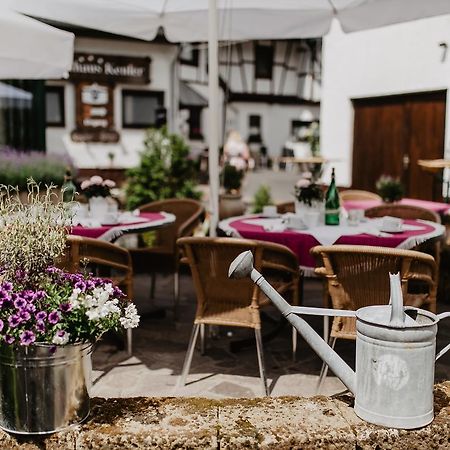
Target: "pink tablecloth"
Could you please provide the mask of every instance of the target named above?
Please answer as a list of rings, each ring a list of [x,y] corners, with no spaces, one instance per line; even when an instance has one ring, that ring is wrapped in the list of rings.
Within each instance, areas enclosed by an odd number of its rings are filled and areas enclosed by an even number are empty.
[[[163,212],[157,212],[153,213],[141,213],[138,217],[143,220],[130,221],[126,223],[110,225],[103,225],[99,227],[95,227],[73,226],[71,229],[71,234],[108,241],[112,241],[116,239],[121,235],[125,233],[144,231],[150,230],[171,223],[176,219],[174,215]]]
[[[399,203],[405,205],[416,206],[424,208],[430,210],[439,214],[443,214],[450,208],[450,204],[416,199],[403,198]],[[351,200],[343,202],[343,205],[346,210],[355,209],[361,209],[365,210],[382,204],[382,202],[375,200]]]
[[[305,275],[311,275],[312,270],[315,266],[315,260],[310,254],[310,249],[315,246],[320,244],[316,238],[309,234],[307,230],[301,232],[289,229],[282,231],[266,231],[262,226],[248,223],[248,219],[256,216],[242,216],[222,221],[218,226],[226,233],[231,236],[272,242],[284,245],[291,249],[297,256],[301,267],[305,270]],[[412,230],[386,236],[376,236],[369,234],[342,235],[333,244],[363,245],[410,249],[423,242],[429,239],[438,237],[443,235],[444,229],[442,225],[430,222],[411,220],[405,220],[404,223],[413,225],[420,229],[412,231]]]

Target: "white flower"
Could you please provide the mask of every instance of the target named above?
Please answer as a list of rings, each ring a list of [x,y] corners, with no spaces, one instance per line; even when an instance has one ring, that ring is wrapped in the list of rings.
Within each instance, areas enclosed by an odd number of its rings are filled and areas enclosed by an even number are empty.
[[[100,312],[99,308],[93,308],[91,309],[86,311],[86,314],[89,320],[98,320],[100,317]]]
[[[70,334],[63,330],[58,330],[52,340],[52,343],[58,345],[63,345],[67,344],[69,340]]]
[[[113,188],[117,185],[116,184],[113,180],[107,179],[103,181],[103,185],[109,188]]]
[[[91,186],[91,184],[90,180],[84,180],[81,184],[81,189],[84,190]]]
[[[126,307],[124,317],[120,318],[120,322],[122,326],[126,329],[131,328],[135,328],[139,325],[140,317],[137,313],[137,311],[136,306],[132,303]]]
[[[103,182],[103,178],[101,176],[95,175],[90,178],[91,185],[92,184],[97,185],[101,185]]]
[[[296,184],[297,187],[300,188],[304,188],[309,187],[311,183],[310,180],[306,179],[300,179]]]

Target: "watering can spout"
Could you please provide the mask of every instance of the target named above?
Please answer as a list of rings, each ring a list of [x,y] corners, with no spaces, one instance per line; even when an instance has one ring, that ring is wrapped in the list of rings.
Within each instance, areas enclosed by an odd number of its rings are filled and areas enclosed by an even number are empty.
[[[228,274],[230,278],[243,278],[249,276],[252,280],[274,304],[314,350],[319,356],[341,380],[352,393],[356,394],[356,374],[342,359],[315,331],[305,320],[297,315],[297,313],[311,314],[309,310],[314,311],[314,314],[320,314],[320,310],[327,312],[327,315],[338,315],[354,317],[355,311],[346,311],[328,310],[320,308],[292,307],[264,278],[253,266],[253,256],[250,251],[246,251],[237,256],[230,266]]]

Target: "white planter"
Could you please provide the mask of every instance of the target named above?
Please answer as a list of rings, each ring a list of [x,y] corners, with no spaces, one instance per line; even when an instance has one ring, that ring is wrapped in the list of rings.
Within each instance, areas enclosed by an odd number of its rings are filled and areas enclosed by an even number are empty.
[[[323,202],[315,202],[310,206],[302,202],[295,200],[295,214],[301,217],[305,224],[309,228],[324,224],[324,215],[325,211]]]
[[[109,205],[108,199],[105,197],[101,197],[97,196],[95,197],[91,197],[89,200],[89,208],[90,216],[94,218],[103,218],[107,215],[108,211]]]

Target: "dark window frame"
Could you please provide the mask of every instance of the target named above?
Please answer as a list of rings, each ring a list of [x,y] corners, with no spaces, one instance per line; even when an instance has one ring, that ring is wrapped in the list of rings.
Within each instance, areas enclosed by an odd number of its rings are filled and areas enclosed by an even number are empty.
[[[45,85],[45,96],[47,96],[47,93],[54,93],[58,94],[58,101],[61,113],[61,121],[47,121],[47,115],[46,118],[46,127],[66,127],[65,108],[65,86],[49,86]]]
[[[179,62],[184,65],[190,65],[188,66],[198,67],[199,65],[199,49],[193,44],[189,44],[187,45],[191,45],[191,58],[183,58],[180,51],[180,53]]]
[[[254,75],[255,79],[261,79],[272,80],[273,76],[274,56],[274,49],[273,45],[261,44],[256,42],[254,46],[255,63],[254,68]],[[264,63],[264,70],[261,70],[261,66],[258,66],[258,60],[266,60],[267,66],[270,66],[270,70]]]
[[[158,101],[158,108],[164,108],[164,100],[165,92],[161,91],[130,89],[124,89],[121,94],[122,108],[122,129],[144,129],[157,126],[156,122],[148,124],[125,123],[125,103],[124,99],[127,95],[131,95],[139,97],[156,97]]]

